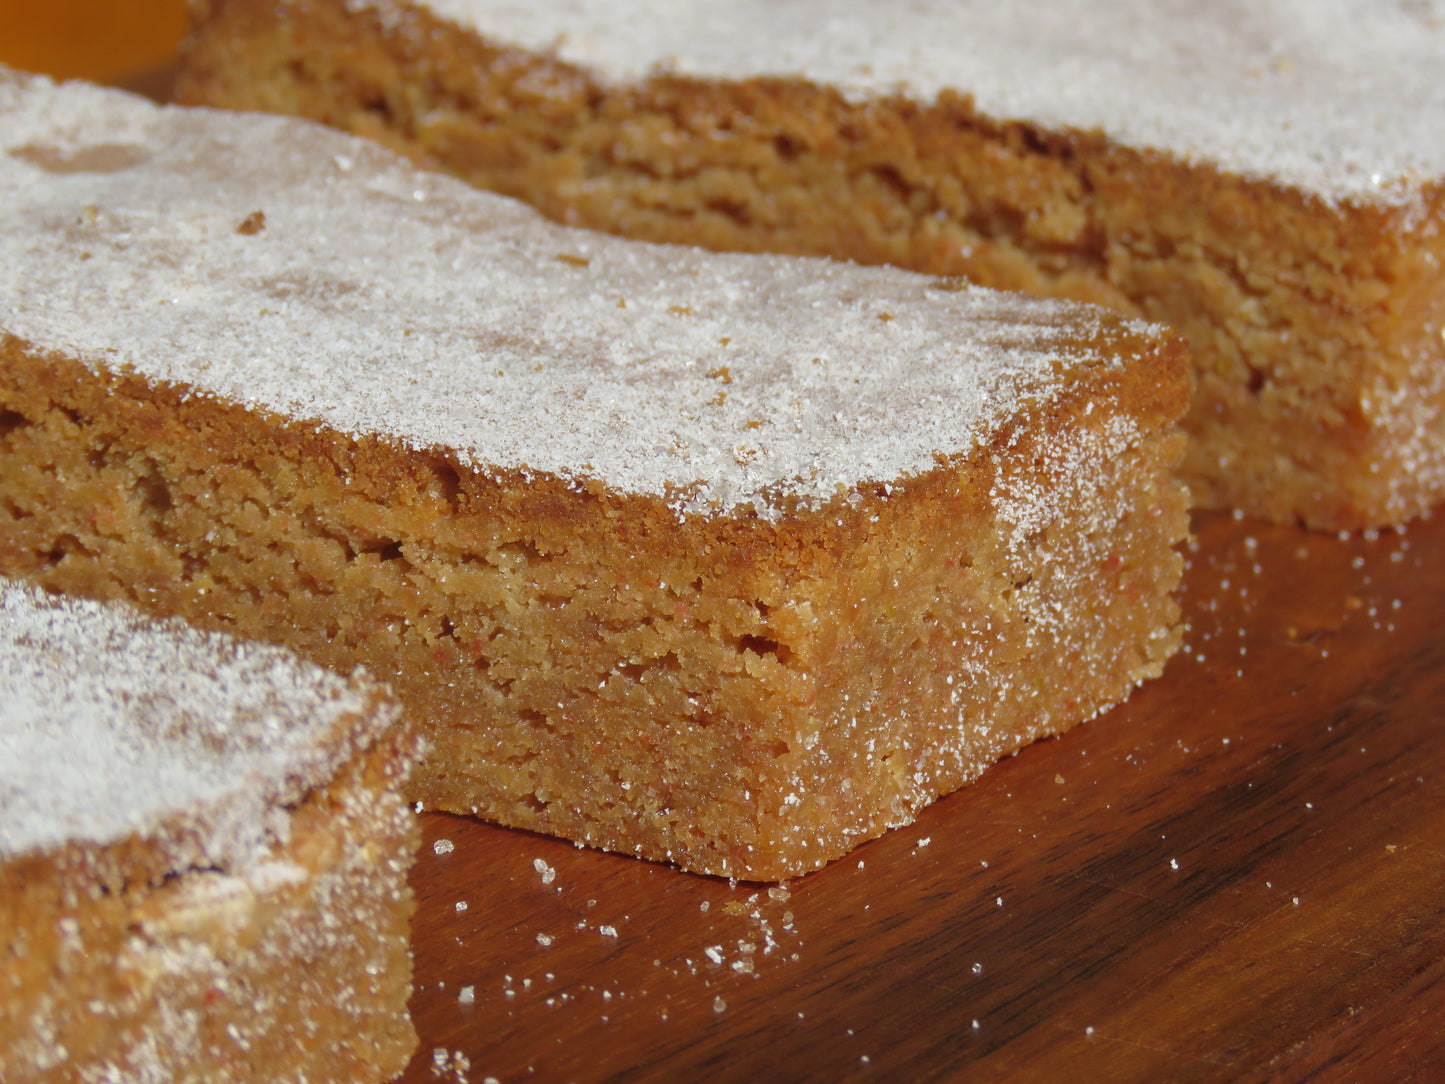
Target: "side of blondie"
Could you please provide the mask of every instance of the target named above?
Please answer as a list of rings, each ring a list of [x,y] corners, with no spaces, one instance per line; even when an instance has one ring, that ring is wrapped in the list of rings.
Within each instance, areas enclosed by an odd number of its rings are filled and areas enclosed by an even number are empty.
[[[133,598],[160,612],[286,644],[336,670],[362,664],[391,682],[433,745],[412,787],[426,803],[722,875],[778,879],[810,869],[896,824],[1022,744],[1087,719],[1157,673],[1180,640],[1175,601],[1187,499],[1174,478],[1189,382],[1182,344],[1162,330],[1082,306],[1030,301],[894,270],[647,246],[556,227],[508,201],[415,172],[369,145],[298,122],[157,109],[116,98],[71,104],[106,111],[103,154],[73,132],[23,140],[12,172],[47,182],[11,187],[10,267],[0,353],[0,567],[64,591]],[[72,87],[28,115],[48,125]]]

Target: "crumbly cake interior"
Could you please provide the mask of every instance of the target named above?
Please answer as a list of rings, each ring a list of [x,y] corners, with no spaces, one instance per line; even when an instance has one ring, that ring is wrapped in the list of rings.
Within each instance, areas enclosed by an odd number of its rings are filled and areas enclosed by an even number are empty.
[[[407,935],[412,902],[405,878],[417,839],[413,819],[398,792],[417,745],[396,727],[397,707],[369,682],[339,679],[273,648],[241,647],[176,625],[158,627],[128,611],[83,601],[47,599],[27,587],[0,586],[0,911],[0,1075],[7,1081],[251,1081],[259,1079],[386,1080],[403,1068],[416,1042],[406,1011],[411,969]]]
[[[10,244],[0,371],[0,567],[65,591],[134,598],[155,610],[289,645],[336,670],[362,664],[389,680],[433,744],[411,788],[426,803],[718,874],[770,880],[813,869],[970,779],[1001,754],[1089,717],[1156,673],[1176,646],[1185,495],[1172,476],[1189,384],[1181,344],[1158,329],[1076,306],[1027,301],[891,270],[658,249],[560,229],[495,197],[412,172],[366,144],[294,122],[190,113],[30,86],[16,94],[24,118],[12,127]]]
[[[526,198],[556,219],[633,236],[735,250],[821,254],[969,278],[997,287],[1092,301],[1173,325],[1188,337],[1198,372],[1185,471],[1198,502],[1331,529],[1407,521],[1445,495],[1445,282],[1445,193],[1436,130],[1445,114],[1437,73],[1444,58],[1424,9],[1355,2],[1262,5],[1221,16],[1200,5],[914,5],[905,19],[860,5],[769,7],[762,35],[747,8],[642,4],[626,18],[613,6],[333,0],[213,0],[200,6],[180,91],[185,100],[306,115],[362,134],[482,186]]]

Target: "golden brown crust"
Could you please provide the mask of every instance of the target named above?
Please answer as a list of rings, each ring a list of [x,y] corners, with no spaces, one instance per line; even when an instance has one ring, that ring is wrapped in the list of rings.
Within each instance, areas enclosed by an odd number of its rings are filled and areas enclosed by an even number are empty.
[[[1445,495],[1445,343],[1437,332],[1445,315],[1445,193],[1433,185],[1412,208],[1339,203],[1115,145],[1088,133],[1047,131],[979,116],[965,96],[947,95],[928,105],[902,98],[854,102],[831,90],[779,78],[717,83],[668,76],[614,89],[561,62],[488,43],[417,8],[384,25],[374,8],[354,12],[335,0],[307,0],[278,8],[265,0],[212,0],[196,22],[178,92],[186,100],[307,115],[370,137],[483,186],[529,199],[554,218],[652,240],[679,240],[721,249],[819,254],[974,278],[989,285],[1098,302],[1174,325],[1188,337],[1197,363],[1199,393],[1186,424],[1193,440],[1185,468],[1198,502],[1329,528],[1404,522]]]

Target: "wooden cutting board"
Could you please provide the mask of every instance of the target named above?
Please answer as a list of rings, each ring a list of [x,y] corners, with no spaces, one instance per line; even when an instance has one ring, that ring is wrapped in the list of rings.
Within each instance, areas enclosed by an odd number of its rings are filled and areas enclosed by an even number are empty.
[[[1187,578],[1188,649],[1122,707],[1060,738],[1031,747],[898,831],[789,886],[734,884],[441,814],[424,815],[425,845],[412,879],[417,895],[415,1017],[423,1044],[404,1081],[502,1081],[1035,1081],[1445,1080],[1445,634],[1445,516],[1379,535],[1340,538],[1203,514]],[[68,76],[161,71],[180,35],[182,0],[0,2],[0,60]]]

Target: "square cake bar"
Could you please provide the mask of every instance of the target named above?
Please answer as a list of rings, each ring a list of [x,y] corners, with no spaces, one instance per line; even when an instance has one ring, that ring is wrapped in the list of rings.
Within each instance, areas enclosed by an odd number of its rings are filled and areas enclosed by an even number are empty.
[[[975,777],[996,758],[1094,715],[1158,672],[1180,641],[1176,601],[1188,498],[1174,477],[1190,380],[1183,345],[1165,330],[1083,305],[1022,299],[895,269],[640,244],[557,226],[520,204],[421,171],[373,145],[298,120],[158,107],[117,93],[10,78],[0,98],[0,568],[58,590],[134,599],[151,610],[287,645],[343,673],[359,664],[389,680],[432,745],[412,786],[424,803],[733,878],[778,879],[813,869]]]

